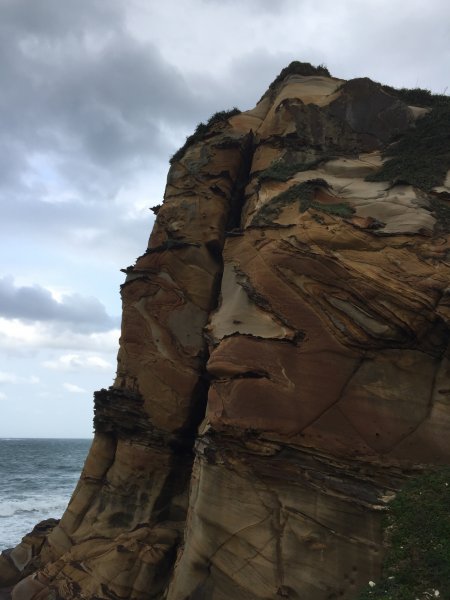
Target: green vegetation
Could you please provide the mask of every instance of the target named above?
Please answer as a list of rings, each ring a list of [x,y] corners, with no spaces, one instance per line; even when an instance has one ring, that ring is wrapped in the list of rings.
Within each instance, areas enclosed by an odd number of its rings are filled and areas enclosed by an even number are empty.
[[[286,181],[299,172],[313,169],[319,165],[326,157],[321,158],[305,162],[298,162],[290,164],[282,160],[276,162],[259,174],[259,180],[262,181],[272,180],[279,181]]]
[[[233,116],[238,115],[241,111],[235,107],[233,109],[216,112],[208,119],[207,123],[200,122],[197,126],[193,134],[187,137],[183,146],[176,151],[170,160],[170,165],[182,158],[188,148],[195,143],[204,139],[209,130],[210,127],[216,124],[224,122]]]
[[[427,107],[433,108],[442,105],[450,105],[450,97],[443,94],[433,94],[430,90],[418,88],[409,89],[405,88],[398,89],[387,85],[381,85],[382,89],[389,94],[398,98],[410,106]]]
[[[213,114],[208,120],[206,126],[208,128],[215,124],[223,122],[234,116],[239,114],[242,112],[236,107],[231,108],[233,109],[227,110],[219,111]]]
[[[293,75],[298,75],[309,76],[318,75],[322,76],[331,77],[329,72],[325,65],[320,65],[316,67],[309,63],[297,61],[292,61],[288,66],[284,68],[270,85],[269,87],[269,91],[274,90],[276,86],[288,76]]]
[[[307,208],[310,208],[324,212],[331,215],[338,216],[342,218],[349,218],[353,215],[355,211],[350,205],[346,203],[328,204],[323,204],[316,202],[312,201]]]
[[[431,208],[437,221],[436,229],[442,233],[446,234],[450,232],[450,204],[448,201],[442,200],[436,197],[430,197]]]
[[[450,165],[450,103],[439,105],[424,116],[417,120],[415,127],[408,129],[400,139],[385,151],[384,156],[390,157],[378,172],[367,177],[367,181],[389,181],[393,184],[407,183],[428,191],[435,186],[442,185]]]
[[[322,204],[314,200],[315,194],[319,188],[330,189],[329,183],[322,179],[312,179],[292,186],[285,191],[276,196],[263,206],[253,219],[252,225],[263,226],[271,223],[278,218],[283,208],[293,202],[299,202],[299,212],[304,212],[311,208],[334,215],[344,217],[348,217],[352,215],[354,211],[350,206],[344,203],[334,204]]]
[[[428,598],[438,598],[442,600],[450,600],[450,468],[446,468],[438,472],[426,475],[412,481],[399,493],[394,501],[390,504],[385,521],[385,530],[387,538],[388,548],[385,558],[381,580],[372,587],[365,587],[358,600],[424,600]]]

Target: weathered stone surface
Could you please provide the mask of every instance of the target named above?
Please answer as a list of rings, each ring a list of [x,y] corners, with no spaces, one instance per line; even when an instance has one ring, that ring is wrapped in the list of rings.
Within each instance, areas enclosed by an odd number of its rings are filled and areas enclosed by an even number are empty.
[[[12,549],[4,551],[0,556],[0,572],[2,576],[2,586],[11,586],[18,582],[23,576],[34,572],[40,565],[39,555],[45,540],[58,523],[56,519],[48,519],[37,524],[29,534],[25,535],[19,545]]]
[[[407,106],[399,97],[366,78],[345,82],[301,66],[274,83],[253,110],[220,119],[183,149],[169,170],[164,204],[159,210],[146,253],[130,268],[122,288],[123,316],[117,375],[113,387],[95,393],[95,438],[79,483],[60,523],[37,544],[23,544],[0,559],[0,580],[3,587],[17,582],[12,597],[21,600],[48,598],[209,600],[286,598],[315,600],[350,599],[379,572],[383,551],[379,519],[390,499],[412,473],[450,461],[450,239],[450,176],[429,191],[402,180],[376,182],[392,140],[408,131],[431,109]]]
[[[292,446],[263,443],[256,437],[236,443],[225,436],[206,434],[197,442],[197,458],[192,477],[191,502],[185,545],[167,596],[171,599],[224,598],[248,599],[265,598],[316,598],[349,597],[369,580],[375,578],[379,567],[381,542],[380,523],[384,486],[393,482],[381,469],[365,473],[361,463],[338,463],[329,457],[300,451]]]

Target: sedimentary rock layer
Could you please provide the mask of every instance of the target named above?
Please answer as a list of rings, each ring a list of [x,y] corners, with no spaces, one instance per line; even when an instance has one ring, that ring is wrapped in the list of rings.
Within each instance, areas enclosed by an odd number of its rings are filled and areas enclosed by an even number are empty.
[[[388,502],[410,474],[450,461],[450,370],[449,361],[450,291],[450,177],[429,178],[434,165],[425,159],[427,182],[440,179],[435,187],[416,185],[422,173],[383,180],[390,154],[433,113],[430,107],[408,105],[400,95],[365,78],[344,82],[319,69],[297,63],[274,82],[252,111],[219,115],[199,129],[172,161],[164,200],[144,255],[124,271],[122,328],[116,381],[112,387],[95,393],[95,438],[79,483],[63,518],[37,543],[31,538],[0,558],[1,585],[17,584],[12,595],[17,600],[36,600],[45,598],[206,600],[287,598],[315,600],[350,599],[379,572],[383,552],[380,518]],[[432,148],[441,165],[450,148]]]

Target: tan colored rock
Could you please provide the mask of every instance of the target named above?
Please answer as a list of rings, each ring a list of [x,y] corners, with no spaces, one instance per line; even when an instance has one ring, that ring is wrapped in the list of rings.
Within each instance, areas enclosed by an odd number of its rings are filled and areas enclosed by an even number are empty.
[[[363,481],[356,475],[357,465],[328,462],[327,457],[311,455],[284,444],[274,448],[271,454],[256,439],[252,447],[241,447],[233,439],[208,437],[197,443],[197,458],[192,477],[191,504],[185,545],[169,589],[168,598],[172,600],[184,598],[211,598],[249,600],[260,598],[327,598],[337,593],[346,598],[352,597],[360,587],[376,577],[379,568],[381,540],[380,525],[382,502],[378,497],[380,490],[371,482]]]
[[[129,269],[122,289],[123,315],[117,375],[113,388],[95,393],[95,438],[79,482],[61,522],[36,543],[26,541],[0,559],[0,586],[19,582],[12,593],[15,600],[72,599],[262,600],[282,598],[317,600],[353,599],[364,584],[377,578],[383,555],[380,519],[388,503],[410,474],[450,461],[450,291],[450,218],[447,212],[449,177],[429,192],[400,181],[367,181],[383,168],[384,152],[392,138],[413,128],[428,109],[409,106],[367,78],[344,82],[324,75],[324,69],[306,76],[297,70],[271,86],[254,109],[217,122],[179,153],[169,172],[164,204],[159,211],[146,253]]]

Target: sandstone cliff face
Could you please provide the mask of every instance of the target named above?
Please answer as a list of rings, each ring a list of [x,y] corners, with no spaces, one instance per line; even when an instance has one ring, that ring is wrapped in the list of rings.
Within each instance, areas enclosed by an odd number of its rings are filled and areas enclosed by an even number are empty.
[[[388,177],[389,155],[439,109],[408,105],[399,95],[367,79],[340,81],[321,69],[298,64],[280,76],[252,111],[218,119],[179,152],[170,169],[165,197],[146,251],[128,271],[122,290],[123,320],[116,381],[112,388],[95,393],[95,438],[79,482],[63,518],[38,544],[33,536],[0,558],[1,585],[15,585],[13,599],[87,599],[251,600],[284,598],[316,600],[353,599],[360,588],[378,575],[382,557],[381,514],[406,477],[423,468],[450,462],[450,368],[449,364],[450,282],[450,146],[429,139],[411,179],[404,175],[409,164],[404,156],[398,177]],[[422,167],[427,169],[426,185],[418,184]]]

